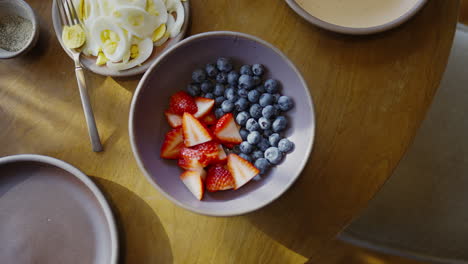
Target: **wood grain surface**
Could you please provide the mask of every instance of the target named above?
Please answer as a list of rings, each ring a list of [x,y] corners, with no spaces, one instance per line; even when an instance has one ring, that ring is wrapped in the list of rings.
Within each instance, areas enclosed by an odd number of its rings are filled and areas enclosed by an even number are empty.
[[[244,216],[225,218],[201,216],[179,208],[166,199],[150,185],[139,170],[131,153],[127,129],[129,103],[139,78],[127,79],[115,79],[87,74],[91,99],[105,149],[104,153],[93,153],[90,147],[71,60],[60,47],[53,32],[51,20],[51,1],[28,0],[40,17],[41,33],[38,45],[34,51],[20,58],[0,62],[0,135],[1,141],[0,156],[24,153],[33,153],[53,156],[75,165],[97,182],[112,205],[119,224],[123,263],[303,263],[310,258],[319,260],[331,239],[355,217],[388,178],[410,142],[426,112],[443,73],[453,38],[459,1],[432,0],[411,20],[395,30],[371,36],[352,37],[327,32],[310,25],[299,17],[282,1],[260,0],[192,0],[191,34],[214,30],[235,30],[259,36],[282,50],[299,68],[308,83],[315,102],[317,121],[316,143],[309,163],[299,180],[283,197],[261,210]]]

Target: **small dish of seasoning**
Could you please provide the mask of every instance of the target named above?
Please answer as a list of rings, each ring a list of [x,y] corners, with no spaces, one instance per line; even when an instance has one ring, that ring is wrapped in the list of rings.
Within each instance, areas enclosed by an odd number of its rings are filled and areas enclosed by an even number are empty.
[[[0,59],[6,59],[18,56],[30,50],[37,42],[39,32],[39,28],[35,14],[32,8],[23,0],[4,0],[0,2]]]

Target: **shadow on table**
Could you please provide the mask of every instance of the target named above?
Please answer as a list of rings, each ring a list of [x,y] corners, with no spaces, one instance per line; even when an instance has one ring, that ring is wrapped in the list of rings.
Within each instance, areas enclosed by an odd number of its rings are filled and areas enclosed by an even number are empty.
[[[90,176],[99,187],[105,195],[112,208],[116,221],[119,233],[120,251],[120,263],[173,263],[173,257],[169,239],[158,217],[147,203],[132,192],[126,188],[116,183],[98,177]]]

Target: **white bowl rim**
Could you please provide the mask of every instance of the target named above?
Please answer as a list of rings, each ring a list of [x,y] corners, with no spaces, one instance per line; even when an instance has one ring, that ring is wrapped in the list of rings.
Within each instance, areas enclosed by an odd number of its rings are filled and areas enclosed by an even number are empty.
[[[402,24],[408,20],[416,14],[427,2],[427,0],[420,0],[409,10],[394,20],[380,25],[369,27],[358,28],[342,26],[338,25],[319,19],[303,9],[302,7],[297,4],[296,0],[285,0],[288,5],[299,15],[310,23],[322,28],[339,33],[355,35],[361,35],[372,34],[388,30],[396,27]]]
[[[221,217],[224,216],[236,216],[252,212],[264,207],[277,199],[285,193],[294,183],[302,173],[306,165],[310,158],[315,138],[316,121],[315,116],[315,111],[312,97],[307,84],[300,72],[290,59],[277,48],[271,44],[255,36],[244,33],[229,31],[209,31],[191,36],[181,41],[167,50],[153,62],[140,81],[136,89],[133,97],[131,103],[129,115],[129,134],[132,151],[138,165],[149,182],[168,199],[177,205],[183,208],[196,213],[204,215]],[[308,98],[308,105],[312,111],[311,140],[307,148],[307,152],[299,167],[299,173],[293,177],[289,183],[285,185],[283,190],[273,196],[267,201],[254,207],[247,209],[238,209],[228,213],[209,213],[195,207],[189,206],[180,202],[174,198],[159,186],[151,176],[138,155],[138,150],[136,146],[136,142],[135,135],[133,130],[134,116],[137,101],[140,96],[140,92],[148,80],[150,75],[157,64],[165,58],[168,54],[192,41],[203,38],[213,36],[229,36],[245,38],[259,43],[274,51],[278,55],[294,70],[301,82]]]
[[[0,159],[0,166],[10,163],[21,162],[37,162],[54,166],[67,172],[79,179],[95,196],[103,210],[105,217],[109,224],[111,244],[111,251],[110,264],[118,264],[119,251],[118,234],[114,216],[109,204],[101,191],[93,181],[81,171],[67,162],[51,157],[42,155],[32,154],[20,154],[18,155],[14,155],[2,157]]]

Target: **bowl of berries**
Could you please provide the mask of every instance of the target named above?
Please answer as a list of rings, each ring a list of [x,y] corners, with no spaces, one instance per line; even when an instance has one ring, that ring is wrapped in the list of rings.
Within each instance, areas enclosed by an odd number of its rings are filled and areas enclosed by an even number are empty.
[[[189,37],[168,50],[150,67],[141,80],[132,99],[129,122],[130,141],[137,163],[154,187],[179,206],[200,214],[219,216],[232,216],[254,211],[272,202],[287,190],[299,176],[308,161],[314,140],[315,122],[313,103],[306,83],[297,69],[286,56],[269,43],[250,35],[234,32],[221,31],[203,33]]]

